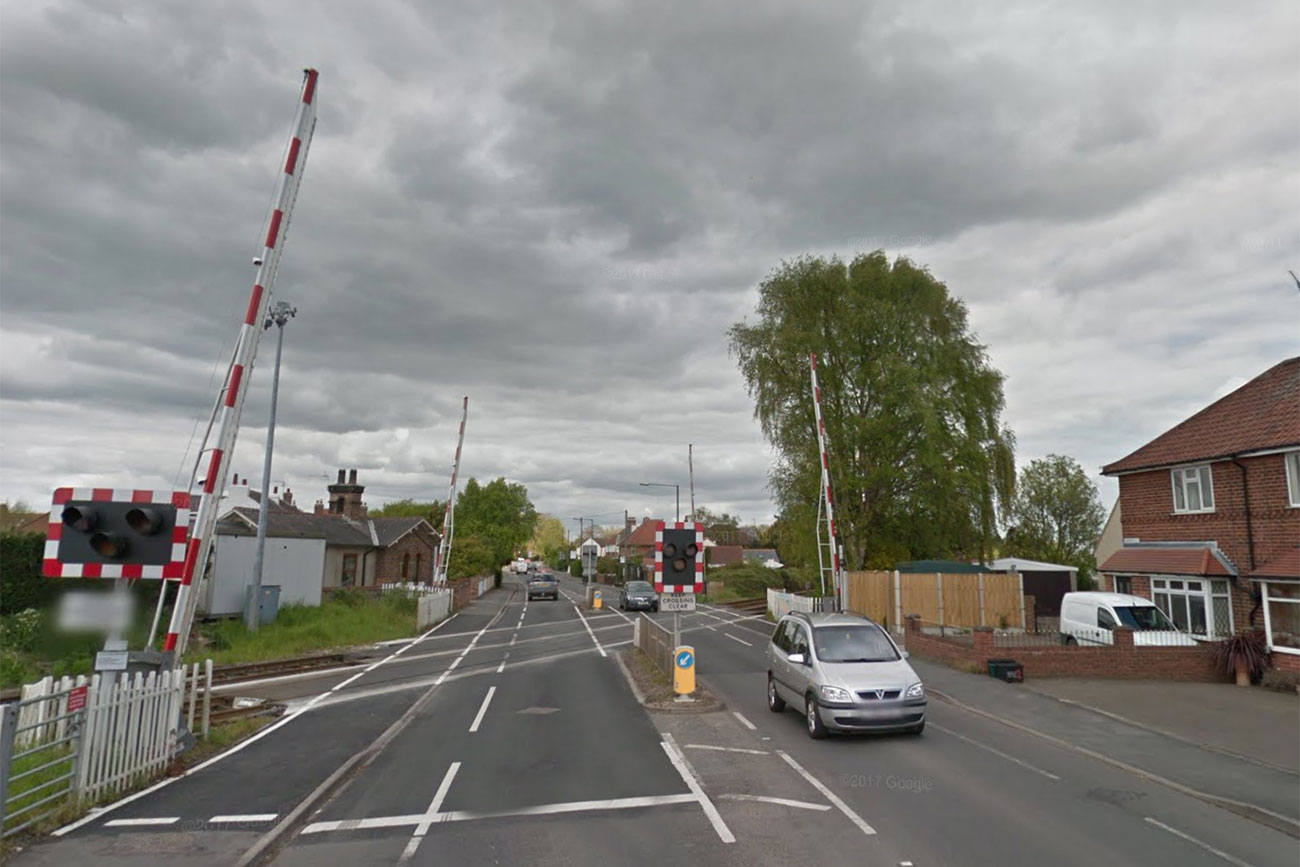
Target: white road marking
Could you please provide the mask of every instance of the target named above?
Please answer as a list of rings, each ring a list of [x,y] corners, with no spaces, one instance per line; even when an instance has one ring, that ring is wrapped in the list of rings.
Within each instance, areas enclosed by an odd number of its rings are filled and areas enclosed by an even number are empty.
[[[1241,860],[1179,830],[1150,817],[1144,817],[1144,821],[1183,839],[1224,860],[1239,867],[1253,867],[1249,863]]]
[[[212,824],[235,823],[253,823],[270,822],[278,818],[278,814],[269,814],[222,815],[212,817],[208,822]]]
[[[632,797],[614,799],[556,803],[496,811],[451,811],[434,815],[431,823],[440,823],[523,816],[544,815],[578,812],[631,809],[680,804],[697,803],[694,794],[678,794]],[[365,830],[417,825],[429,817],[421,814],[339,820],[314,823],[305,827],[301,833],[305,835],[338,831]]]
[[[827,804],[820,804],[778,797],[744,794],[722,794],[717,797],[722,800],[757,802],[769,803],[798,808],[819,811],[829,811],[832,807]]]
[[[602,646],[592,630],[590,625],[576,604],[573,608],[583,623],[602,657],[607,657],[606,650]]]
[[[739,712],[735,711],[733,715],[741,724],[751,731],[756,731],[757,727]]]
[[[185,778],[233,755],[289,723],[331,695],[337,693],[333,690],[326,690],[311,699],[295,710],[224,751],[174,777],[168,777],[150,786],[100,809],[94,810],[87,815],[52,832],[53,836],[60,837],[125,805],[153,793],[181,779]],[[458,612],[440,622],[408,644],[373,665],[369,669],[376,668],[401,654],[404,650],[417,645],[455,619]]]
[[[770,751],[741,748],[722,746],[698,744],[686,744],[684,748],[693,749],[731,752],[758,755],[770,755]]]
[[[105,827],[130,827],[153,826],[160,826],[173,824],[179,821],[180,817],[160,817],[156,818],[143,818],[121,819],[111,820],[104,823]]]
[[[450,766],[424,815],[417,825],[412,837],[399,858],[399,863],[407,861],[415,854],[423,838],[437,817],[440,808],[460,767],[461,762],[453,762]]]
[[[498,674],[503,672],[506,666],[506,662],[509,657],[509,651],[507,650],[503,658],[496,671]]]
[[[754,645],[752,643],[739,638],[729,633],[723,633],[723,635],[729,638],[746,646],[751,647]]]
[[[469,729],[470,734],[477,732],[479,728],[495,692],[496,687],[492,685],[489,689]]]
[[[736,839],[690,769],[685,759],[666,738],[671,736],[666,734],[661,746],[702,808],[723,843],[734,843]]]
[[[876,834],[874,829],[826,786],[819,780],[812,775],[787,753],[781,750],[776,750],[779,756],[844,814],[847,818],[865,834],[869,836]]]
[[[1061,780],[1061,777],[1052,773],[1037,767],[1023,760],[983,743],[970,738],[955,731],[931,722],[930,727],[955,737],[974,746],[978,747],[1023,767],[1031,771],[1057,781]]]

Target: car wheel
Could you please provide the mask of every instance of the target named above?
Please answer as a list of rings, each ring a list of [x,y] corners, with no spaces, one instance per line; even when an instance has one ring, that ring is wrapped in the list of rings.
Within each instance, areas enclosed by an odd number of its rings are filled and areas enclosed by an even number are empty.
[[[1068,634],[1065,638],[1064,642],[1066,646],[1074,646],[1078,644],[1074,636]]]
[[[805,714],[807,729],[810,739],[824,739],[827,735],[827,730],[820,716],[818,707],[814,696],[810,694],[805,698]]]
[[[925,722],[924,720],[908,729],[908,733],[912,735],[919,736],[924,732],[925,726]]]
[[[660,609],[659,603],[657,602],[653,604],[652,608],[654,613],[658,613]]]
[[[784,700],[778,695],[773,677],[769,672],[767,686],[767,698],[769,710],[774,713],[780,713],[785,710],[786,704]]]

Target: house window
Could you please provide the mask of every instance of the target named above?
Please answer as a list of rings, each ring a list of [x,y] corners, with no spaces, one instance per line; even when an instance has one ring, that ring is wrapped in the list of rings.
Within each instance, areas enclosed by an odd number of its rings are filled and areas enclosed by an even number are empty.
[[[1211,468],[1208,464],[1196,467],[1180,468],[1171,471],[1175,513],[1214,512],[1214,505]]]
[[[409,577],[410,557],[410,553],[406,551],[403,555],[400,572],[401,578],[405,580]]]
[[[1262,582],[1261,586],[1266,636],[1269,649],[1277,652],[1300,655],[1300,584],[1275,582]]]
[[[1132,580],[1131,576],[1115,576],[1113,580],[1114,582],[1114,592],[1132,595]]]
[[[1152,578],[1152,600],[1174,623],[1179,629],[1196,637],[1211,639],[1225,637],[1233,633],[1230,592],[1228,582],[1223,580],[1208,581],[1197,579],[1175,578]]]
[[[357,554],[344,554],[342,560],[342,565],[341,582],[342,586],[352,586],[356,583],[357,563]]]
[[[421,566],[422,554],[417,552],[415,556],[415,567],[413,579],[417,582],[421,580]]]
[[[1300,451],[1287,452],[1284,456],[1288,490],[1288,502],[1291,507],[1300,507]]]

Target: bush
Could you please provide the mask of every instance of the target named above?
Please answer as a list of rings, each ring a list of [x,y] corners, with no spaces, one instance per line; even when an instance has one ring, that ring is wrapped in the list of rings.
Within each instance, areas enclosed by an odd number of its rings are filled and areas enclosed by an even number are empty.
[[[1268,652],[1263,635],[1256,631],[1243,631],[1210,645],[1210,650],[1212,663],[1216,669],[1229,676],[1235,675],[1238,666],[1243,668],[1253,682],[1258,682],[1268,665]]]

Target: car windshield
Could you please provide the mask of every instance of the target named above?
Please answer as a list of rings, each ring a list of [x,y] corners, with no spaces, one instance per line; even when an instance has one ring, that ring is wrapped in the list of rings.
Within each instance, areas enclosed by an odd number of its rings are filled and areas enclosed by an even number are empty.
[[[631,581],[626,586],[626,591],[630,593],[654,593],[652,585],[647,582],[639,581]]]
[[[899,656],[888,638],[878,627],[872,625],[854,626],[827,626],[814,628],[814,644],[818,658],[825,662],[880,662],[897,660]]]
[[[1114,610],[1120,624],[1135,630],[1176,630],[1177,628],[1160,609],[1154,606],[1133,606],[1131,607],[1115,607]]]

